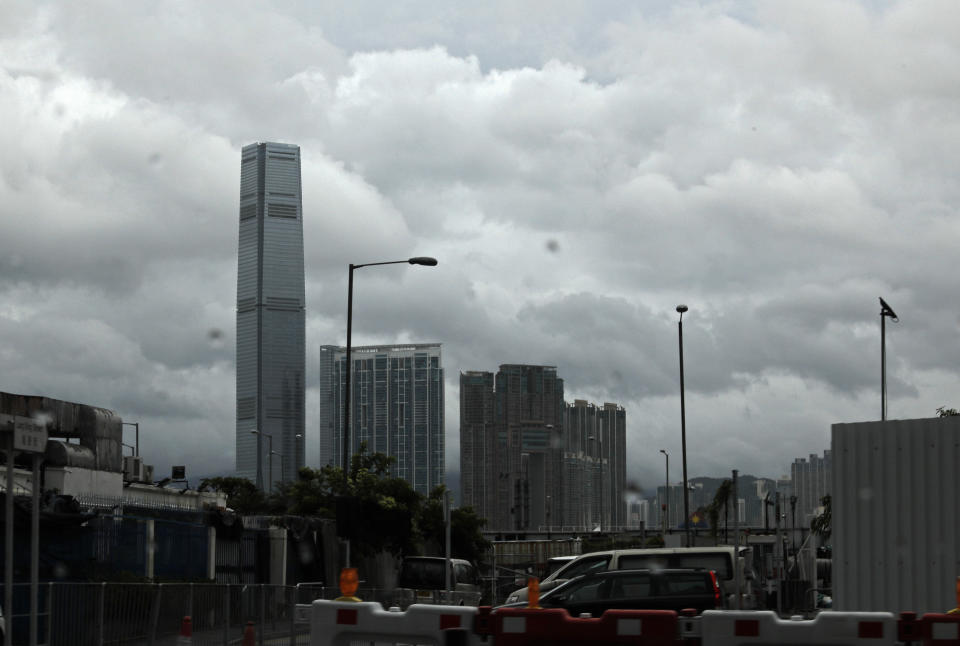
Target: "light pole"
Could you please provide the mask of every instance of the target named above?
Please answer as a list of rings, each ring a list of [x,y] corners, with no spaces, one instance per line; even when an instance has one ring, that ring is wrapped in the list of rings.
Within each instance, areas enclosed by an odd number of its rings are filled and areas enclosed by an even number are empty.
[[[272,492],[273,483],[272,474],[272,435],[264,433],[258,430],[251,430],[250,433],[258,436],[258,474],[260,473],[261,465],[261,457],[259,436],[267,437],[269,442],[268,447],[268,452],[269,460],[268,473],[269,481],[268,490]],[[261,484],[261,490],[263,490],[262,483]]]
[[[682,316],[689,308],[685,305],[681,304],[676,307],[676,311],[681,315],[678,322],[679,340],[680,387],[681,401],[681,422],[682,444],[682,459],[684,502],[684,513],[685,545],[690,547],[689,514],[689,494],[687,476],[687,464],[685,422],[684,366],[683,353]]]
[[[664,514],[663,533],[664,547],[665,545],[667,532],[669,513],[669,453],[665,450],[661,448],[660,453],[664,454],[665,458],[665,502],[662,510]]]
[[[344,482],[345,489],[348,481],[350,453],[349,449],[350,443],[350,409],[351,387],[351,375],[352,361],[351,357],[352,339],[352,311],[353,289],[353,274],[356,269],[369,266],[406,263],[415,265],[434,266],[438,264],[436,259],[431,257],[413,257],[406,260],[378,262],[359,264],[349,264],[348,295],[347,330],[346,361],[344,403],[343,445],[342,449],[343,455],[342,459]]]
[[[284,465],[284,458],[283,454],[279,452],[275,452],[271,451],[270,453],[271,457],[271,468],[272,466],[272,456],[276,455],[280,457],[281,463],[281,481],[283,481]],[[272,482],[271,484],[271,491],[272,489]]]
[[[135,426],[135,451],[134,455],[139,456],[139,423],[121,422],[122,425],[127,426]]]
[[[885,322],[887,317],[891,318],[892,322],[898,322],[899,320],[897,316],[890,306],[881,298],[879,299],[881,306],[881,310],[880,314],[881,320],[881,377],[882,413],[881,420],[885,422],[887,413],[886,392],[886,373],[885,350]]]

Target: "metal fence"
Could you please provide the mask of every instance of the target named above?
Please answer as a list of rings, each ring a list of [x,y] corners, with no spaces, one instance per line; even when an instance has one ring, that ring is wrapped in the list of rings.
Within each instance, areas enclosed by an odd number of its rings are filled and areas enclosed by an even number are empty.
[[[309,626],[294,624],[294,606],[320,598],[333,599],[340,595],[338,589],[316,585],[280,586],[252,584],[126,583],[43,583],[39,591],[38,643],[48,646],[169,646],[175,642],[184,616],[191,616],[193,644],[200,646],[238,644],[249,621],[254,623],[258,644],[268,643],[295,646],[309,644]],[[7,617],[8,627],[12,627],[14,644],[29,644],[29,584],[16,584],[15,599],[22,600]],[[358,594],[364,600],[389,601],[389,595],[376,589],[361,589]]]

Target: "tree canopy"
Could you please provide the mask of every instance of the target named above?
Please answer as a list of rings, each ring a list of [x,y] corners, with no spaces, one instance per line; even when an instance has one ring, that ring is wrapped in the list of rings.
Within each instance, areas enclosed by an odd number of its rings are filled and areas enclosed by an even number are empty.
[[[316,469],[305,467],[300,469],[296,480],[277,484],[275,493],[267,497],[245,478],[229,477],[204,479],[205,484],[226,494],[228,506],[242,514],[290,515],[336,519],[338,535],[351,541],[351,549],[358,557],[386,550],[398,555],[415,555],[429,551],[443,555],[445,539],[442,499],[448,490],[443,486],[437,487],[427,496],[419,495],[405,479],[390,476],[390,468],[395,459],[382,453],[367,453],[366,445],[362,444],[358,453],[352,456],[349,474],[345,479],[342,467],[329,465]],[[490,545],[480,533],[486,520],[478,517],[471,507],[461,507],[451,512],[451,556],[476,562],[482,560]]]

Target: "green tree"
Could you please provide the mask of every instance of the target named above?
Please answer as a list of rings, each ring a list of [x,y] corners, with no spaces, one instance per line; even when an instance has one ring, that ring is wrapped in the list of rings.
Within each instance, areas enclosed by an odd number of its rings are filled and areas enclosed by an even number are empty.
[[[253,482],[245,478],[232,476],[222,477],[204,478],[199,487],[212,489],[225,494],[227,499],[227,506],[240,514],[250,514],[263,513],[268,510],[266,498]]]
[[[475,563],[483,560],[490,548],[490,543],[483,537],[481,532],[486,520],[478,516],[471,506],[455,508],[451,512],[451,556],[468,560]],[[440,554],[445,554],[445,524],[443,516],[443,496],[448,495],[448,489],[441,485],[434,488],[423,504],[418,519],[418,524],[422,538],[422,544],[425,549]]]
[[[954,408],[937,407],[936,411],[939,417],[960,416],[960,411]]]
[[[823,508],[823,512],[811,520],[811,531],[815,534],[821,537],[825,541],[829,540],[832,533],[832,497],[828,494],[821,498],[821,504]]]

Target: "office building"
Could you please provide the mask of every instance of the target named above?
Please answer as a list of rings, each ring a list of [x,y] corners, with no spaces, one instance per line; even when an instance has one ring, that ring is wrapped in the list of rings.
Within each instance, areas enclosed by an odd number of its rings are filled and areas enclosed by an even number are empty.
[[[350,455],[355,454],[365,441],[368,453],[378,452],[397,458],[391,469],[391,475],[406,480],[417,492],[426,495],[435,487],[444,483],[444,383],[440,343],[352,347],[350,437]],[[340,466],[343,462],[343,410],[346,362],[346,347],[323,345],[320,350],[320,463]]]
[[[305,332],[305,312],[300,153],[299,146],[276,143],[256,143],[243,147],[241,158],[237,301],[236,390],[236,468],[238,475],[256,482],[259,487],[269,489],[268,477],[272,470],[273,481],[291,480],[304,464]]]

